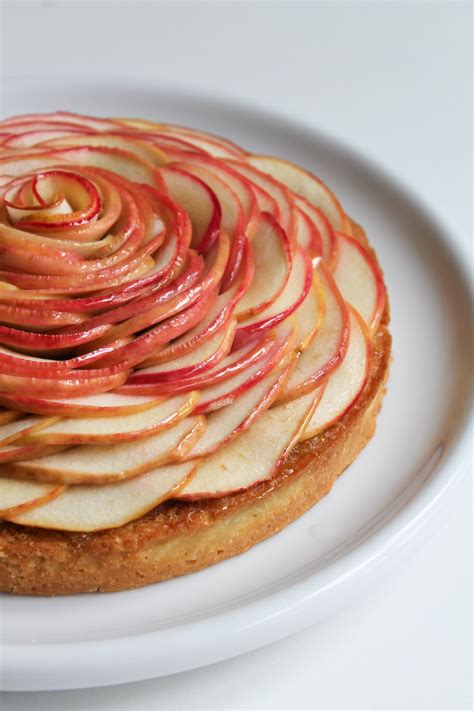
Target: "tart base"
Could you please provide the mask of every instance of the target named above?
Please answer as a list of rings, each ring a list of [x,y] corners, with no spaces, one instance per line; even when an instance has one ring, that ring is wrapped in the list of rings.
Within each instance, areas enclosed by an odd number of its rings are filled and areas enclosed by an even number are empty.
[[[28,595],[59,595],[94,591],[109,592],[136,588],[195,571],[245,551],[266,538],[278,532],[300,516],[330,490],[338,476],[348,467],[375,432],[377,415],[381,405],[390,363],[391,337],[388,331],[389,312],[387,306],[373,344],[371,369],[366,385],[356,401],[338,421],[311,439],[297,445],[274,477],[242,492],[221,498],[189,502],[169,501],[139,519],[119,528],[85,534],[29,528],[6,522],[0,523],[0,591]]]

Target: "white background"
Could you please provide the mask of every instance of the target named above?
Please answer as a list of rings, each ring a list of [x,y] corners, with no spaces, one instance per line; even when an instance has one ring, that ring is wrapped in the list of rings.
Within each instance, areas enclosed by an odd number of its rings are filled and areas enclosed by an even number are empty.
[[[225,2],[168,2],[64,1],[24,2],[1,2],[1,74],[104,74],[150,78],[244,99],[298,117],[367,153],[405,181],[437,209],[460,239],[469,240],[470,228],[472,5],[458,2]],[[152,681],[116,687],[68,692],[3,694],[1,701],[4,710],[145,709],[471,709],[471,575],[472,549],[470,472],[466,472],[449,496],[437,530],[400,566],[386,573],[385,581],[337,616],[267,648],[206,668]]]

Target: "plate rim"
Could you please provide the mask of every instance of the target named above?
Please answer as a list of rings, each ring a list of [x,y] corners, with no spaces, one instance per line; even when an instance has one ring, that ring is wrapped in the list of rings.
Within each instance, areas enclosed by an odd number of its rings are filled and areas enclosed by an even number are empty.
[[[91,685],[86,679],[93,677],[101,660],[112,657],[116,666],[117,656],[126,651],[125,659],[134,656],[134,668],[159,635],[163,647],[188,646],[181,664],[155,671],[144,665],[142,674],[135,674],[117,683],[156,677],[201,666],[251,650],[286,636],[307,624],[308,612],[319,596],[321,610],[334,606],[334,596],[340,595],[347,579],[360,583],[387,559],[401,550],[432,517],[440,500],[457,479],[469,460],[469,444],[474,422],[474,411],[468,404],[457,424],[457,432],[441,462],[434,464],[433,471],[409,500],[401,504],[384,523],[350,550],[321,569],[274,591],[266,593],[231,610],[211,612],[203,618],[164,629],[93,640],[32,644],[6,643],[0,638],[2,653],[0,657],[0,688],[7,690],[21,690],[83,688]],[[395,189],[403,200],[437,226],[436,238],[450,258],[451,266],[462,279],[462,290],[468,302],[473,303],[473,286],[469,277],[468,247],[464,240],[457,237],[445,218],[418,190],[393,174],[369,154],[346,144],[343,140],[286,112],[273,112],[257,102],[242,100],[225,93],[216,97],[206,91],[151,79],[136,79],[132,77],[73,75],[3,76],[2,84],[25,84],[29,82],[61,86],[67,82],[69,86],[106,85],[106,89],[145,91],[156,90],[183,99],[247,112],[280,124],[292,125],[293,129],[318,142],[324,141],[331,150],[344,153]],[[204,651],[201,644],[190,645],[190,640],[215,640],[230,614],[232,618],[233,634],[246,640],[222,654],[222,643],[208,642]],[[52,679],[49,683],[38,685],[19,684],[14,680],[30,676]],[[78,669],[81,664],[81,673],[71,685],[63,679]],[[108,678],[101,684],[100,677],[94,680],[96,686],[113,683]],[[56,683],[51,676],[51,666],[56,666]],[[274,629],[268,634],[268,618]],[[191,662],[198,651],[201,659]],[[397,503],[399,496],[388,508]]]

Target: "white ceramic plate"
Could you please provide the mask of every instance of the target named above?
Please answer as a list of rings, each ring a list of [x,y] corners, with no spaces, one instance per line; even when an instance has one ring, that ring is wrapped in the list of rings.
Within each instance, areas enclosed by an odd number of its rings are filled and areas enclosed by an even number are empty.
[[[146,84],[101,80],[22,79],[3,83],[3,115],[64,109],[99,115],[131,115],[187,124],[220,133],[255,151],[283,155],[316,171],[334,190],[351,216],[364,225],[385,269],[393,316],[394,358],[389,388],[375,438],[324,500],[284,531],[238,557],[192,575],[131,592],[46,599],[0,596],[0,688],[11,690],[75,688],[129,682],[169,674],[217,661],[274,641],[328,615],[348,600],[382,561],[389,562],[427,519],[439,498],[456,476],[469,452],[467,420],[471,397],[470,295],[462,265],[463,255],[433,215],[391,178],[358,155],[309,128],[253,108]]]

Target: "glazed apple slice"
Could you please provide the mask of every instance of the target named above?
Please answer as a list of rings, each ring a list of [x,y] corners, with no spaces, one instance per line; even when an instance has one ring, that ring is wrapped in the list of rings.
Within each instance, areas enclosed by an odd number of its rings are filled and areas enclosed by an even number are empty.
[[[38,238],[19,229],[2,225],[0,233],[0,242],[2,266],[13,270],[24,271],[40,275],[60,276],[64,277],[77,271],[85,261],[82,256],[70,250],[61,249],[44,243]]]
[[[157,352],[159,348],[189,331],[203,320],[217,299],[217,290],[213,289],[205,292],[201,299],[196,300],[191,306],[143,333],[135,336],[134,340],[118,347],[107,358],[107,366],[104,370],[112,369],[116,366],[121,368],[124,363],[131,367],[147,360]],[[71,392],[71,395],[86,394],[90,393]],[[107,390],[115,389],[113,383]],[[0,375],[0,387],[2,382]],[[119,382],[117,387],[123,383]]]
[[[23,412],[28,412],[43,415],[53,415],[67,417],[85,417],[89,418],[120,417],[149,409],[161,402],[162,398],[150,396],[124,395],[114,392],[107,392],[96,395],[63,399],[43,399],[11,394],[0,393],[0,401]],[[16,418],[21,417],[21,412],[10,411]],[[5,423],[0,420],[0,425]]]
[[[272,304],[279,296],[287,283],[291,269],[292,261],[291,246],[285,233],[272,216],[268,213],[261,213],[256,222],[254,235],[251,244],[255,266],[255,272],[251,285],[237,305],[235,315],[242,319],[259,313]]]
[[[122,367],[117,369],[109,368],[104,368],[100,370],[84,370],[72,371],[61,374],[52,372],[47,377],[27,376],[8,374],[0,374],[0,392],[14,395],[18,392],[28,392],[29,396],[45,399],[49,397],[55,397],[60,398],[69,396],[73,397],[106,392],[117,388],[125,382],[129,372]]]
[[[237,194],[222,177],[206,167],[187,163],[177,163],[172,165],[191,173],[206,183],[216,196],[219,202],[221,211],[221,226],[231,239],[231,249],[227,269],[222,281],[222,291],[226,290],[233,282],[239,269],[242,258],[246,226],[247,222],[242,204]]]
[[[6,409],[0,407],[0,426],[8,423],[19,418],[21,416],[20,413],[12,409]]]
[[[89,146],[104,147],[121,150],[133,154],[155,166],[160,166],[166,163],[168,159],[165,154],[156,147],[141,140],[138,136],[134,137],[125,135],[115,135],[108,132],[101,132],[95,135],[89,133],[82,135],[75,133],[68,136],[52,137],[42,143],[42,147],[49,148],[57,148]]]
[[[8,473],[9,474],[14,462],[22,462],[25,460],[31,460],[43,457],[59,452],[65,448],[58,446],[28,445],[16,444],[14,441],[12,444],[0,445],[0,465],[7,464],[9,465],[7,469]]]
[[[307,200],[295,194],[294,199],[299,211],[303,213],[311,222],[318,235],[321,248],[321,253],[326,264],[331,269],[335,259],[335,232],[329,220],[321,210]]]
[[[344,359],[338,368],[329,378],[320,401],[305,430],[302,439],[309,439],[339,419],[355,401],[361,392],[366,382],[371,362],[370,339],[367,328],[358,313],[352,308],[348,306],[351,331],[349,345]]]
[[[238,275],[232,287],[218,298],[215,290],[204,298],[198,301],[185,311],[169,319],[159,326],[135,338],[134,342],[116,350],[116,362],[124,361],[135,365],[142,362],[150,362],[158,353],[160,348],[186,333],[190,333],[193,328],[205,321],[209,314],[213,315],[211,323],[206,328],[206,333],[210,336],[212,332],[211,327],[217,329],[233,312],[235,305],[247,289],[253,275],[253,262],[244,248],[244,257],[240,267]],[[191,347],[196,346],[200,339],[196,334],[190,341]],[[150,394],[150,392],[143,392],[127,390],[133,386],[128,386],[124,389],[133,394]],[[216,303],[223,307],[221,312],[215,312]]]
[[[278,297],[262,311],[254,316],[241,321],[236,336],[236,345],[242,343],[252,334],[265,332],[290,316],[302,302],[311,288],[313,271],[311,261],[299,248],[294,256],[288,281]]]
[[[138,395],[146,395],[157,394],[164,395],[168,393],[187,392],[198,389],[214,388],[218,386],[224,391],[230,389],[243,382],[248,378],[250,373],[260,369],[261,365],[266,362],[275,348],[276,333],[270,333],[262,336],[249,339],[246,345],[232,351],[212,368],[199,373],[192,377],[184,378],[180,380],[166,381],[161,378],[155,378],[154,372],[144,373],[138,372],[133,376],[134,380],[120,388],[120,392]],[[226,380],[233,380],[229,385],[222,385]],[[282,324],[283,328],[287,328],[287,324]],[[293,328],[293,323],[288,328]]]
[[[39,331],[50,328],[56,328],[83,324],[85,320],[84,316],[80,314],[71,314],[52,311],[45,311],[40,308],[17,306],[14,304],[4,304],[0,303],[0,321],[5,324],[22,327],[28,329]]]
[[[172,245],[166,244],[167,255],[161,253],[161,248],[156,258],[156,262],[152,274],[134,283],[125,283],[120,291],[105,289],[93,295],[73,298],[66,295],[50,295],[39,292],[18,289],[14,287],[8,290],[3,283],[0,287],[0,301],[16,307],[29,308],[44,311],[66,312],[70,314],[80,312],[80,317],[84,312],[108,310],[127,302],[144,293],[159,293],[163,290],[170,289],[176,294],[190,287],[198,280],[204,269],[204,259],[191,250],[186,260],[174,259],[177,254],[177,243],[173,241]],[[78,326],[76,330],[72,329],[59,331],[53,334],[44,334],[44,337],[59,337],[69,345],[75,345],[74,339],[81,338],[84,331],[90,329],[90,324],[86,324],[82,329]],[[48,347],[46,340],[44,347]]]
[[[46,484],[28,481],[23,481],[4,478],[0,478],[0,517],[7,515],[11,516],[22,513],[37,505],[41,505],[51,500],[63,492],[65,488],[64,485]]]
[[[323,246],[321,237],[314,223],[303,210],[298,209],[296,223],[296,241],[304,253],[309,255],[315,267],[323,254]]]
[[[194,176],[203,182],[210,188],[217,198],[220,206],[221,214],[221,226],[223,230],[233,237],[245,228],[245,221],[243,207],[237,195],[223,179],[207,168],[201,166],[188,164],[174,163],[171,167]]]
[[[272,404],[294,365],[294,357],[288,359],[287,363],[273,370],[259,382],[248,389],[230,404],[207,414],[207,429],[203,436],[185,458],[192,459],[210,454],[239,434],[249,428],[259,416],[263,414]]]
[[[288,161],[270,156],[261,156],[250,154],[245,158],[251,165],[264,172],[269,174],[282,183],[295,193],[301,196],[322,210],[336,230],[341,230],[351,233],[351,227],[350,222],[334,194],[321,180],[302,168]]]
[[[294,312],[293,317],[295,328],[295,350],[299,353],[303,352],[308,346],[323,322],[326,310],[325,297],[325,290],[321,279],[315,270],[313,277],[313,282],[307,295],[298,308]]]
[[[343,233],[336,232],[336,241],[337,259],[333,273],[334,279],[344,299],[357,310],[371,331],[375,331],[382,315],[385,301],[385,289],[382,276],[376,262],[370,254],[358,241]]]
[[[251,427],[204,459],[195,476],[180,492],[176,498],[190,500],[218,497],[244,490],[260,482],[272,478],[292,447],[298,440],[313,412],[317,402],[314,392],[281,406],[271,408],[255,421]]]
[[[85,445],[72,447],[65,452],[61,452],[37,459],[10,464],[7,471],[0,471],[0,475],[32,479],[38,481],[51,481],[68,484],[106,484],[137,476],[159,466],[179,460],[192,448],[205,431],[206,423],[205,418],[190,416],[180,421],[176,425],[157,434],[139,440],[111,445],[95,445],[91,451],[91,446]]]
[[[221,209],[220,204],[215,194],[206,183],[194,175],[170,166],[166,166],[159,169],[167,189],[172,198],[184,208],[192,223],[193,231],[191,246],[203,253],[207,252],[212,246],[218,234],[221,223]]]
[[[30,131],[32,127],[70,127],[75,128],[80,127],[94,130],[110,130],[120,124],[119,122],[112,119],[99,118],[76,114],[71,112],[58,111],[54,112],[41,114],[28,114],[10,117],[4,121],[0,122],[0,127],[4,127],[13,132],[17,131],[22,132],[27,125]]]
[[[113,328],[101,338],[100,345],[108,343],[154,327],[168,319],[186,310],[199,300],[203,300],[216,289],[218,282],[213,276],[209,274],[196,283],[187,290],[170,297],[161,299],[159,295],[154,293],[147,295],[99,316],[91,318],[89,322],[91,326],[100,325],[104,323],[110,323],[115,324]],[[106,364],[114,359],[103,358],[101,363]]]
[[[221,158],[241,156],[245,154],[244,150],[229,140],[221,137],[191,128],[169,124],[157,124],[147,121],[139,121],[135,120],[121,119],[119,123],[145,130],[150,128],[154,131],[182,139],[199,149],[204,151],[212,156]]]
[[[6,424],[0,425],[0,446],[2,447],[20,439],[24,442],[24,438],[35,433],[43,428],[56,422],[56,418],[52,417],[50,418],[31,415],[20,419],[15,420]]]
[[[177,287],[176,283],[170,285],[158,293],[154,291],[137,298],[122,306],[109,310],[105,313],[89,319],[88,326],[92,327],[106,323],[110,324],[120,322],[119,326],[114,329],[114,339],[149,327],[181,311],[209,291],[217,287],[226,268],[229,255],[229,240],[225,232],[220,232],[218,240],[214,248],[208,257],[206,273],[186,290]]]
[[[324,298],[325,310],[323,322],[299,358],[279,398],[282,401],[293,399],[318,386],[341,361],[347,349],[349,338],[349,325],[347,311],[343,300],[328,271],[321,264],[320,276],[324,291]]]
[[[209,154],[193,144],[183,138],[168,134],[158,131],[134,129],[129,126],[123,125],[121,127],[113,131],[113,135],[124,136],[131,138],[137,138],[153,145],[160,149],[167,157],[168,161],[179,160],[190,153],[197,153],[207,155]]]
[[[70,148],[47,149],[44,154],[52,159],[66,160],[71,163],[82,166],[89,166],[104,169],[123,177],[134,183],[145,184],[161,189],[163,185],[158,169],[148,161],[127,150],[102,146]]]
[[[183,161],[175,162],[173,166],[199,176],[201,169],[208,171],[222,180],[232,191],[236,195],[243,210],[247,226],[256,216],[257,212],[257,205],[255,196],[251,188],[249,181],[243,177],[229,165],[210,156],[200,155],[195,154]]]
[[[31,443],[51,445],[112,444],[140,440],[171,428],[193,411],[198,400],[198,393],[192,392],[188,394],[169,398],[148,409],[127,415],[96,418],[65,418],[51,423],[46,426],[27,431],[22,431],[20,436],[23,443]],[[95,456],[93,451],[90,456]]]
[[[212,337],[202,342],[201,346],[186,353],[182,356],[155,366],[138,370],[127,380],[129,384],[147,382],[149,376],[153,376],[153,382],[172,382],[196,377],[216,366],[221,362],[229,352],[232,346],[237,323],[235,319],[232,319]]]
[[[235,284],[233,288],[218,296],[214,304],[210,307],[200,323],[181,336],[159,350],[150,358],[145,360],[141,365],[145,367],[165,362],[169,362],[182,357],[186,354],[202,346],[205,341],[211,338],[229,322],[233,315],[237,304],[250,285],[253,272],[253,260],[250,268],[246,269],[239,284]]]
[[[64,138],[78,134],[83,135],[88,130],[80,127],[75,128],[71,127],[47,128],[38,128],[30,130],[26,127],[23,133],[13,133],[7,138],[2,141],[2,146],[9,148],[29,148],[46,142],[56,138]],[[93,131],[89,130],[88,135],[94,135]]]
[[[251,164],[240,161],[231,160],[226,163],[246,178],[259,189],[264,191],[277,206],[277,213],[275,216],[286,233],[291,243],[293,244],[296,225],[296,208],[293,196],[285,186],[275,180],[267,173],[263,172]]]
[[[49,358],[40,357],[27,353],[22,353],[5,348],[0,346],[0,369],[3,374],[7,374],[36,377],[40,378],[52,376],[57,377],[65,377],[77,368],[88,366],[99,358],[101,354],[108,352],[111,349],[106,347],[92,351],[86,351],[84,354],[62,360],[56,360]]]
[[[294,340],[294,327],[292,322],[288,321],[281,324],[275,331],[275,339],[263,359],[258,359],[251,365],[231,377],[227,378],[220,382],[216,382],[200,390],[200,400],[195,410],[196,413],[207,413],[220,408],[231,403],[242,394],[258,383],[281,362],[285,362],[285,357],[289,352]]]
[[[191,479],[198,464],[193,461],[156,468],[131,480],[105,486],[81,485],[69,487],[53,500],[22,513],[8,516],[8,520],[20,525],[69,531],[91,532],[123,526],[129,521],[139,518],[168,498],[175,496],[186,483]]]
[[[59,333],[40,333],[4,326],[0,326],[0,342],[5,345],[15,348],[26,354],[34,354],[38,356],[56,356],[61,355],[70,348],[82,346],[98,339],[109,331],[111,327],[108,323],[94,327],[88,327],[85,322],[84,329],[75,331],[70,330]]]

